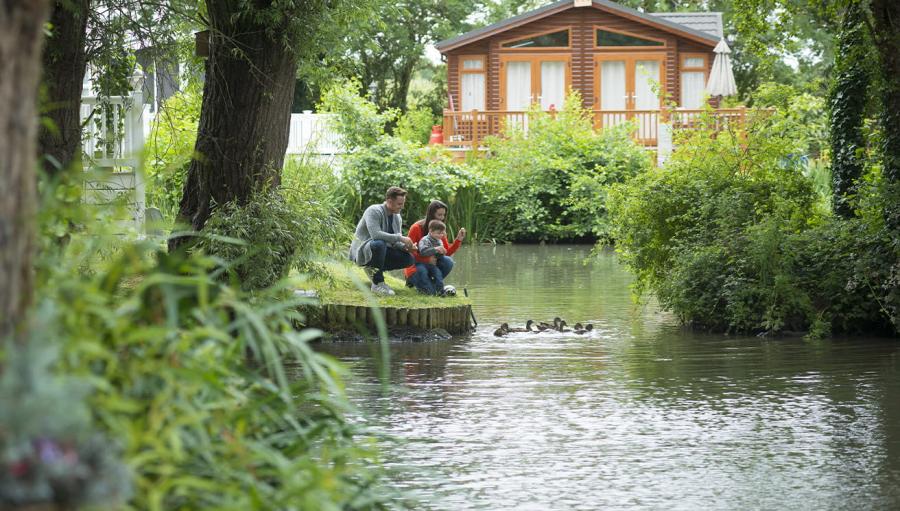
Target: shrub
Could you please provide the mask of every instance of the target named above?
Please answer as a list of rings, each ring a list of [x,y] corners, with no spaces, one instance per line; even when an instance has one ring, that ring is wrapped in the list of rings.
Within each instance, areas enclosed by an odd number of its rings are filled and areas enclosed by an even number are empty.
[[[340,380],[343,370],[334,361],[311,350],[307,343],[319,332],[293,330],[302,319],[296,311],[303,302],[277,287],[248,295],[217,278],[217,262],[203,255],[164,254],[145,242],[107,248],[98,236],[73,238],[58,261],[44,266],[42,299],[57,304],[66,371],[91,383],[90,409],[95,422],[111,437],[121,441],[125,460],[134,474],[134,493],[129,509],[369,509],[382,506],[379,485],[372,452],[362,448],[342,413],[348,407]],[[99,252],[113,255],[98,259]]]
[[[293,265],[308,270],[315,256],[333,240],[337,240],[342,226],[333,211],[314,196],[284,190],[259,192],[245,204],[230,202],[215,208],[204,228],[204,232],[196,248],[225,262],[245,290],[254,290],[268,287],[285,277]]]
[[[393,110],[379,113],[376,105],[360,95],[361,86],[356,82],[339,82],[324,92],[318,110],[335,114],[331,125],[341,136],[345,148],[351,151],[373,145],[384,135],[385,125],[397,118],[397,112]]]
[[[695,326],[718,331],[756,332],[761,331],[810,330],[817,333],[885,330],[891,318],[879,304],[891,282],[890,263],[879,262],[890,250],[886,237],[864,221],[839,222],[816,206],[818,199],[812,183],[791,160],[806,141],[790,132],[791,121],[779,114],[756,120],[745,134],[703,131],[687,134],[664,169],[655,169],[611,190],[610,210],[619,251],[637,277],[636,292],[655,292],[661,304]]]
[[[147,205],[158,208],[166,219],[173,220],[177,215],[185,178],[193,155],[200,115],[202,99],[202,90],[200,86],[192,83],[183,91],[169,98],[161,108],[152,125],[145,151],[144,167],[147,174],[146,195]]]
[[[431,111],[423,108],[417,108],[407,111],[399,120],[394,132],[397,137],[417,145],[426,145],[430,139],[431,128],[437,122]]]
[[[504,241],[554,241],[584,239],[608,239],[610,234],[606,211],[606,192],[610,184],[624,181],[649,168],[649,159],[644,149],[636,145],[630,137],[631,125],[605,129],[598,133],[593,130],[590,113],[582,109],[580,96],[572,94],[567,100],[564,108],[553,117],[544,112],[530,111],[528,130],[511,129],[504,138],[492,137],[486,140],[491,157],[478,160],[476,164],[486,181],[485,199],[478,212],[481,227],[480,236]]]
[[[408,191],[404,213],[407,225],[423,216],[428,203],[436,199],[448,202],[453,221],[461,221],[472,216],[459,209],[470,204],[472,194],[479,186],[479,181],[465,166],[454,164],[446,153],[439,148],[417,146],[399,138],[386,136],[370,147],[362,149],[347,157],[342,175],[348,194],[344,215],[354,223],[360,218],[365,207],[384,201],[384,193],[389,186],[400,186]],[[472,230],[475,226],[463,224],[467,229]]]

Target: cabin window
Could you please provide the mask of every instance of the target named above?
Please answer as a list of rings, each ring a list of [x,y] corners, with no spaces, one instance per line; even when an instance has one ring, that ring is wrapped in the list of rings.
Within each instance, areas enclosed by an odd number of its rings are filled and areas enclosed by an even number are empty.
[[[502,43],[501,48],[519,49],[544,48],[564,48],[569,47],[569,29],[560,31],[536,35],[521,39]]]
[[[662,41],[641,38],[626,34],[608,31],[601,29],[596,29],[596,46],[605,47],[663,46],[666,44]]]
[[[485,56],[461,56],[460,60],[462,64],[460,67],[460,111],[485,110],[486,100],[486,69]]]
[[[681,93],[681,107],[687,109],[699,109],[703,107],[706,93],[705,88],[707,76],[706,56],[702,55],[683,55],[680,75]]]

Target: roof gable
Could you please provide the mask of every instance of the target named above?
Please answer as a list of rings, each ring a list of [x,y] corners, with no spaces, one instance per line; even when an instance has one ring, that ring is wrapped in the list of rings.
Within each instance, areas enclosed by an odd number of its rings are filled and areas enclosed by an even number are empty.
[[[713,47],[722,37],[722,28],[721,13],[716,12],[706,13],[643,13],[608,0],[592,0],[591,8],[598,9],[642,23]],[[533,10],[437,43],[436,47],[441,53],[453,49],[560,12],[575,8],[573,0],[561,0]]]

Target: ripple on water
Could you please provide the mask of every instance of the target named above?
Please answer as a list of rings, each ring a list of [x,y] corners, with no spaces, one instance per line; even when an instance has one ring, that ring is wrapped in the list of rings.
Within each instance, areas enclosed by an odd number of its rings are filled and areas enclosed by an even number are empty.
[[[356,380],[347,390],[372,428],[389,436],[384,443],[385,457],[398,485],[419,495],[422,509],[883,509],[900,508],[900,386],[897,343],[862,339],[815,343],[693,334],[678,327],[669,315],[630,302],[627,277],[608,255],[586,269],[580,264],[587,251],[558,247],[502,247],[472,250],[469,246],[457,258],[457,281],[473,290],[480,327],[472,336],[429,345],[392,345],[391,377],[395,385],[384,395],[366,346],[326,348],[350,363]],[[513,334],[499,339],[491,334],[501,321],[547,320],[556,315],[595,322],[596,331],[586,337],[572,334]],[[464,269],[472,266],[477,258],[478,281]],[[504,283],[509,274],[517,275],[512,285]]]

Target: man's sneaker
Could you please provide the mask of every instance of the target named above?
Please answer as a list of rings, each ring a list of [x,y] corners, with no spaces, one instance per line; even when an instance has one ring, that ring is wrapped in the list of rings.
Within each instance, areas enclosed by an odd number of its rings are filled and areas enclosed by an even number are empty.
[[[371,289],[372,292],[377,295],[388,296],[396,295],[395,294],[394,290],[388,286],[385,282],[382,282],[378,284],[372,284]]]

